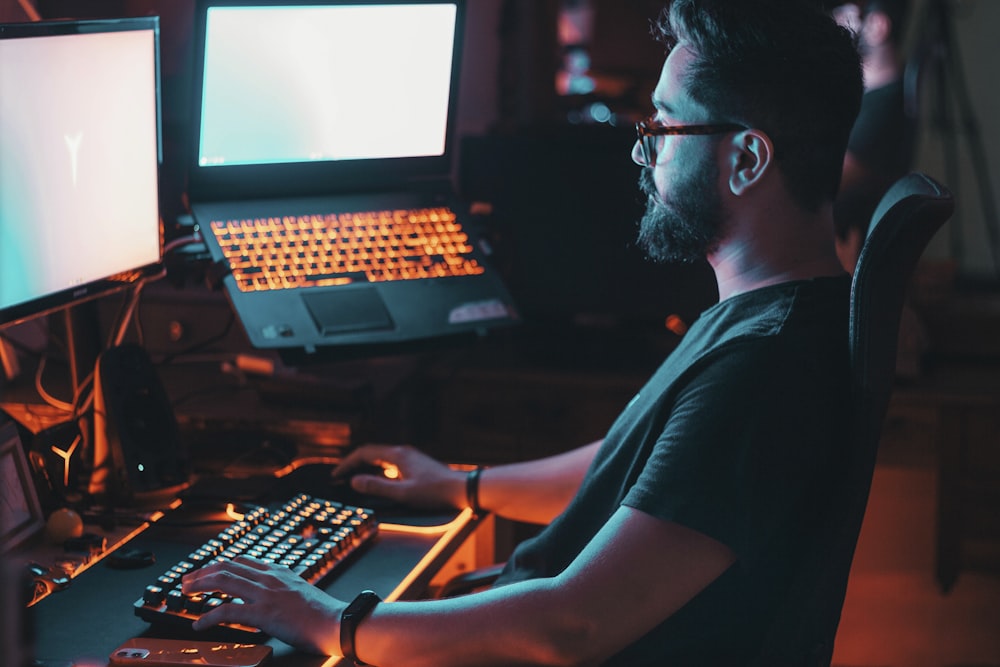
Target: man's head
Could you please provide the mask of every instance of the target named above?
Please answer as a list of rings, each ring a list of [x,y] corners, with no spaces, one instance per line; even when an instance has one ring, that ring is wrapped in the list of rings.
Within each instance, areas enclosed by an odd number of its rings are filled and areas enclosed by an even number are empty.
[[[645,167],[639,185],[651,198],[640,228],[640,241],[654,260],[695,260],[714,250],[723,236],[728,213],[720,197],[726,182],[719,170],[736,170],[732,163],[740,159],[717,149],[738,144],[748,161],[780,174],[787,196],[804,211],[814,213],[833,200],[838,188],[847,141],[860,105],[862,85],[859,57],[851,33],[834,22],[819,0],[671,0],[655,28],[669,51],[653,100],[656,113],[641,127],[651,137],[635,146],[633,157]],[[663,127],[693,124],[718,125],[708,133],[693,135]],[[647,146],[660,154],[652,166],[645,158]]]
[[[862,82],[859,58],[851,36],[828,17],[819,4],[803,0],[673,0],[660,25],[664,41],[671,49],[679,42],[689,43],[696,56],[687,74],[687,88],[692,97],[717,118],[765,131],[774,144],[776,162],[794,199],[806,210],[815,211],[822,203],[831,201],[837,192],[847,140],[860,106]]]

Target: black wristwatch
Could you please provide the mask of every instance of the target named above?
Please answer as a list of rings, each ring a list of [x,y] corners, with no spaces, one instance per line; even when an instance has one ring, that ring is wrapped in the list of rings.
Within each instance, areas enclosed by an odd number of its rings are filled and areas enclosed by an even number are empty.
[[[357,665],[365,665],[356,657],[355,635],[358,624],[368,615],[381,600],[373,590],[364,590],[343,610],[340,621],[340,641],[341,651],[344,658],[352,661]]]

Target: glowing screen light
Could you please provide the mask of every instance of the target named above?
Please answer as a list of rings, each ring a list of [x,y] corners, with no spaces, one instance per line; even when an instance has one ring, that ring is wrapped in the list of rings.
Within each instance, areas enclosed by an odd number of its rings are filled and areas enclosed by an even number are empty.
[[[384,5],[354,6],[212,7],[207,13],[201,128],[198,157],[200,166],[263,164],[334,160],[373,159],[443,155],[445,148],[457,7],[452,4]]]

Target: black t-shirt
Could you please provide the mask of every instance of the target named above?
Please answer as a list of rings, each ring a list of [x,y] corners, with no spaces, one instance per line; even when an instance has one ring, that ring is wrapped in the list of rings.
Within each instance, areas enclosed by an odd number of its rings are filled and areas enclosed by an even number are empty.
[[[819,516],[831,510],[824,499],[847,434],[849,395],[847,336],[849,281],[848,276],[775,285],[730,298],[704,311],[678,346],[614,422],[571,506],[536,537],[519,545],[497,585],[538,577],[555,576],[568,566],[621,504],[693,528],[729,546],[737,555],[737,563],[669,619],[607,662],[611,665],[739,665],[754,655],[793,572],[803,557],[804,545]]]

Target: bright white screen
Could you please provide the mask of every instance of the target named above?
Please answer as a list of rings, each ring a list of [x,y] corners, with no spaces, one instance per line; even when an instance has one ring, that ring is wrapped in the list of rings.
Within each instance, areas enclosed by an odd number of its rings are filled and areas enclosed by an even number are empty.
[[[37,37],[0,40],[0,294],[0,309],[157,262],[160,258],[155,55],[153,30]]]
[[[282,163],[324,160],[373,159],[443,155],[445,148],[456,16],[454,4],[252,7],[220,7],[208,9],[198,162],[202,166]]]

